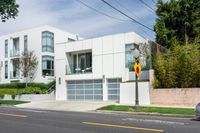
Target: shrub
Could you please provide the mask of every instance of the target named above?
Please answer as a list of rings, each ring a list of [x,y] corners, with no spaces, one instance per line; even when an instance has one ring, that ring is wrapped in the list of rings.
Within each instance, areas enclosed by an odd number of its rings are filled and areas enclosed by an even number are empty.
[[[200,87],[200,45],[189,45],[185,46],[176,46],[172,49],[170,50],[166,53],[159,53],[156,57],[154,66],[155,72],[155,77],[154,86],[157,88],[173,88],[177,87],[181,88],[194,87]]]

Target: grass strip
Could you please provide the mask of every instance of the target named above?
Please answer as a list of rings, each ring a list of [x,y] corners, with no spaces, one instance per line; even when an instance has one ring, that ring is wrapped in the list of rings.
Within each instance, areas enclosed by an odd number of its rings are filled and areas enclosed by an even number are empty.
[[[107,105],[109,106],[105,106],[98,109],[96,110],[102,110],[117,111],[134,112],[141,112],[152,113],[169,114],[174,114],[189,115],[193,115],[195,114],[194,109],[190,108],[181,108],[165,107],[155,107],[141,106],[137,107],[137,110],[135,106],[131,106],[115,105]]]
[[[14,105],[26,103],[30,103],[28,101],[24,101],[10,100],[0,100],[0,106],[1,104],[4,105]]]

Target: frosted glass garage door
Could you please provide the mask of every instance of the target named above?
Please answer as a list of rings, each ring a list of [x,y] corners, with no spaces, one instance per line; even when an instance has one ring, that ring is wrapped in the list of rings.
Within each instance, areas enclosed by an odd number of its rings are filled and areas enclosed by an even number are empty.
[[[103,98],[103,89],[102,80],[75,80],[71,81],[67,81],[67,99],[70,100],[102,100]]]
[[[120,84],[122,80],[119,78],[115,78],[117,79],[107,79],[108,89],[108,100],[110,100],[119,101],[120,97]]]

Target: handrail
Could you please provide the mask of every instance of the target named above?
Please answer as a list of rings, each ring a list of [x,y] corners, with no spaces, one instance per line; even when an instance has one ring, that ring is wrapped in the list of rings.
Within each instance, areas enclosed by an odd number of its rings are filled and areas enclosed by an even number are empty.
[[[49,87],[48,91],[47,89],[48,94],[49,94],[55,90],[55,85],[54,83],[51,87]]]

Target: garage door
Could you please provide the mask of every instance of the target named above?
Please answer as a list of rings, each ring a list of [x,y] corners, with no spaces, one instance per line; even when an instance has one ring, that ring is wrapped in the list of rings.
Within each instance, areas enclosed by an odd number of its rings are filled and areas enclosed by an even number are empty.
[[[99,80],[79,80],[67,81],[67,99],[70,100],[102,100],[103,98],[103,88],[102,81],[101,79]]]
[[[120,79],[122,78],[116,78],[114,79],[107,79],[108,87],[108,100],[110,100],[119,101],[120,97],[120,84],[122,80]]]

